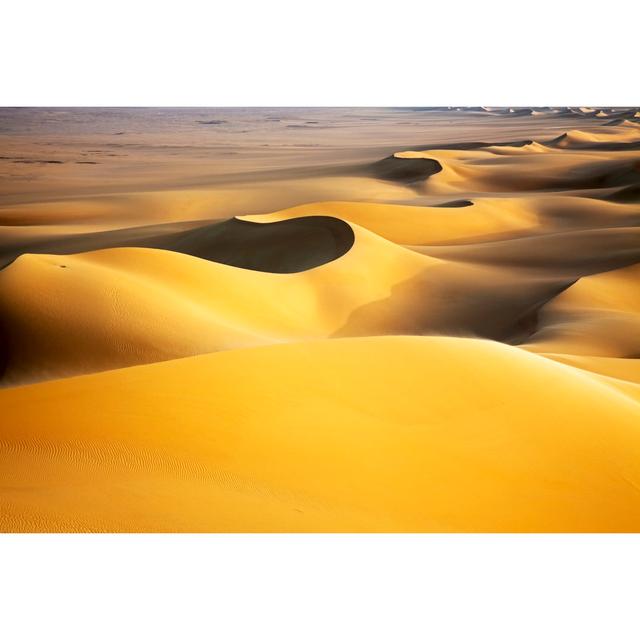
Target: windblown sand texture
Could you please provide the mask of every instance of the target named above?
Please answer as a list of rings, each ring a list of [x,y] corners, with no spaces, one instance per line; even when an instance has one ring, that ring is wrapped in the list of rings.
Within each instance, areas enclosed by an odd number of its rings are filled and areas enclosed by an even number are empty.
[[[640,112],[637,107],[465,108],[428,109],[0,109],[0,530],[11,532],[640,532]]]

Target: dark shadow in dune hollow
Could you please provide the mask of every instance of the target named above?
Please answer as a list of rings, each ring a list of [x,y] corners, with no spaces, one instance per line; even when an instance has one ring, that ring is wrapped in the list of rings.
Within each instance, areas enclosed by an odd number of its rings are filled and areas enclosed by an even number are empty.
[[[258,223],[234,218],[220,223],[215,223],[161,238],[153,245],[157,248],[172,250],[240,268],[275,273],[294,273],[304,271],[337,259],[349,251],[355,239],[351,226],[342,220],[327,216],[310,216],[268,223]]]
[[[482,242],[475,244],[424,247],[424,252],[433,257],[463,263],[479,264],[510,269],[525,269],[547,274],[551,277],[574,279],[600,272],[623,268],[640,261],[640,229],[635,227],[569,230],[532,236]]]
[[[433,175],[442,171],[442,167],[441,163],[434,159],[426,158],[399,158],[394,156],[390,156],[368,166],[370,176],[384,180],[409,183],[420,180],[424,180]]]
[[[276,273],[296,273],[316,267],[336,259],[347,253],[353,245],[355,238],[351,226],[342,220],[327,216],[311,216],[266,223],[260,223],[240,220],[235,218],[197,226],[184,230],[184,223],[151,226],[71,236],[17,246],[0,253],[0,268],[6,267],[22,253],[44,253],[69,254],[110,248],[129,247],[165,249],[245,269]]]
[[[353,311],[343,326],[330,337],[350,337],[365,334],[380,335],[379,326],[385,326],[384,335],[441,335],[490,339],[517,345],[537,330],[537,312],[541,307],[574,283],[576,279],[556,278],[542,279],[523,273],[500,283],[478,280],[472,283],[467,274],[451,278],[444,267],[441,273],[432,268],[414,277],[393,286],[388,297],[364,305]]]
[[[640,203],[640,180],[638,183],[627,186],[603,197],[600,198],[607,201],[621,203]]]

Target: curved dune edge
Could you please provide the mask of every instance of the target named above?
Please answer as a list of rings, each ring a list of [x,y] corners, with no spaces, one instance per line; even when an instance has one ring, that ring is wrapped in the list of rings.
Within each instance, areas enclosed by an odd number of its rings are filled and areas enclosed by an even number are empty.
[[[621,358],[640,358],[640,264],[635,264],[627,267],[582,278],[551,301],[543,306],[539,313],[539,329],[524,346],[531,351],[567,354],[578,356],[591,356]]]
[[[504,269],[532,269],[566,279],[567,284],[572,284],[578,278],[613,269],[623,268],[640,261],[640,228],[636,226],[612,226],[611,228],[573,229],[560,230],[550,233],[533,234],[521,237],[443,246],[412,247],[417,251],[446,260],[482,265],[491,265]]]
[[[238,218],[199,227],[159,239],[155,247],[195,256],[219,263],[250,270],[274,273],[296,273],[317,267],[337,259],[347,253],[353,246],[355,237],[352,227],[338,218],[326,216],[310,216],[304,218],[276,221],[272,224],[264,225]]]
[[[349,223],[356,241],[347,253],[323,265],[297,273],[273,273],[247,270],[166,250],[137,248],[110,249],[68,256],[23,255],[0,273],[0,312],[3,318],[1,334],[7,349],[2,385],[7,386],[237,348],[321,338],[390,335],[450,335],[488,338],[517,344],[529,336],[535,310],[566,288],[574,280],[523,270],[511,270],[489,265],[450,262],[412,251],[388,241],[354,223]],[[270,225],[248,225],[269,230]]]
[[[267,214],[242,216],[238,219],[259,223],[269,223],[308,216],[332,216],[365,228],[392,242],[409,246],[451,244],[464,244],[500,236],[516,236],[526,233],[562,231],[572,227],[585,228],[632,225],[640,220],[640,209],[634,203],[610,202],[583,197],[563,196],[551,194],[513,197],[476,197],[470,205],[455,207],[431,206],[415,206],[400,204],[336,201],[310,203]]]
[[[505,146],[497,149],[493,149],[408,151],[396,154],[396,157],[411,159],[425,158],[437,161],[443,169],[423,182],[422,193],[434,195],[445,195],[477,193],[518,192],[546,190],[579,190],[621,186],[637,183],[640,179],[637,169],[638,153],[633,151],[621,152],[613,156],[609,153],[588,150],[550,149],[547,153],[514,146],[510,154]]]
[[[579,356],[567,354],[549,353],[538,353],[546,358],[601,376],[604,383],[614,386],[630,397],[640,401],[640,359],[628,358],[618,358],[602,356]]]
[[[499,343],[469,339],[400,337],[322,341],[238,350],[1,391],[0,404],[4,417],[1,435],[3,505],[0,527],[5,531],[613,531],[637,531],[640,526],[640,429],[640,404],[596,376]]]
[[[6,347],[4,384],[18,384],[241,347],[305,339],[327,337],[341,330],[356,310],[377,301],[386,301],[384,312],[365,313],[359,322],[366,333],[401,333],[409,318],[416,317],[426,287],[437,286],[427,272],[443,262],[406,250],[354,225],[355,242],[348,252],[330,262],[302,272],[286,274],[251,271],[171,251],[139,248],[116,248],[66,256],[46,255],[22,255],[0,273],[0,334]],[[392,298],[392,289],[402,282],[426,278],[426,285]]]
[[[424,194],[437,195],[552,190],[579,190],[629,185],[640,181],[637,168],[640,145],[640,127],[636,122],[624,120],[620,124],[582,129],[572,129],[548,141],[527,140],[520,142],[496,144],[471,143],[448,147],[401,151],[371,166],[371,175],[392,181],[409,183]],[[613,158],[609,153],[614,150],[619,152]]]
[[[533,228],[537,225],[538,218],[535,212],[520,205],[517,199],[479,199],[469,205],[460,207],[418,206],[378,203],[337,201],[333,202],[315,202],[268,214],[242,216],[238,219],[259,223],[271,223],[291,219],[321,215],[332,216],[363,227],[394,243],[406,245],[416,245],[460,241],[468,238]]]
[[[599,144],[603,149],[607,143],[623,143],[630,144],[640,142],[640,125],[628,120],[624,120],[618,124],[604,128],[578,129],[570,130],[550,142],[551,146],[567,149],[583,147],[592,147],[597,150]]]
[[[418,181],[422,181],[442,171],[442,165],[436,159],[420,157],[405,159],[401,155],[395,154],[372,164],[368,168],[371,175],[375,178],[403,183],[412,183]]]

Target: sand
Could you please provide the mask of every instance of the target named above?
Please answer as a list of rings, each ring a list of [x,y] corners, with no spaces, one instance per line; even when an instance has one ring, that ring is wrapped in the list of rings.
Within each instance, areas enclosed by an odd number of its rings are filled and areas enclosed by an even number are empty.
[[[8,133],[0,184],[0,414],[0,531],[137,531],[640,532],[640,125],[636,108],[479,108],[426,110],[185,110],[74,112],[0,110],[0,122]]]
[[[378,337],[314,342],[237,350],[18,388],[4,392],[3,404],[8,423],[2,440],[5,526],[14,530],[229,531],[633,531],[640,525],[638,490],[640,479],[640,404],[597,376],[497,342],[435,337]],[[24,469],[37,469],[37,475],[24,475]]]

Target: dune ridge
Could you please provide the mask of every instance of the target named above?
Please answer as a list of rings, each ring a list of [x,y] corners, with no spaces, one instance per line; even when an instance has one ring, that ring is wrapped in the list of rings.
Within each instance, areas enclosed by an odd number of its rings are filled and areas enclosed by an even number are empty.
[[[183,114],[167,110],[171,125],[159,132],[117,109],[96,132],[78,135],[68,113],[46,112],[66,133],[54,138],[28,110],[13,117],[25,119],[27,130],[8,135],[0,205],[0,531],[455,532],[638,532],[640,528],[640,131],[637,107],[451,107],[400,110],[203,112],[185,123]],[[123,124],[138,122],[135,137]]]
[[[238,347],[295,339],[327,337],[340,328],[356,308],[373,301],[386,298],[394,284],[417,275],[440,261],[411,252],[354,225],[355,243],[349,252],[318,267],[288,274],[249,270],[170,251],[135,248],[119,248],[66,256],[24,254],[0,273],[0,312],[3,318],[3,335],[8,348],[5,378],[10,383],[118,367]],[[387,324],[400,321],[402,310],[391,306]],[[274,249],[266,236],[266,251]]]
[[[640,354],[640,263],[631,266],[582,278],[543,307],[540,313],[540,327],[526,347],[531,350],[554,352],[575,355],[586,355],[638,359]]]

